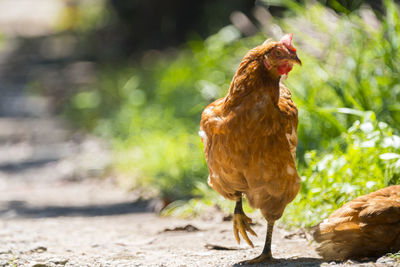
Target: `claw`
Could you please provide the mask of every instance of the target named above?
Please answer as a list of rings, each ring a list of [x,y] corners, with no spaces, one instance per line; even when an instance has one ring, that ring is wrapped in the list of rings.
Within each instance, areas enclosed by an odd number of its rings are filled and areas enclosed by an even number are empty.
[[[247,232],[255,236],[257,236],[257,234],[251,228],[250,223],[252,222],[251,218],[247,217],[246,215],[241,213],[242,214],[234,214],[233,219],[233,230],[236,241],[237,239],[238,244],[240,244],[240,240],[239,231],[245,241],[253,248],[254,248],[254,246],[252,242],[249,238],[247,234]]]

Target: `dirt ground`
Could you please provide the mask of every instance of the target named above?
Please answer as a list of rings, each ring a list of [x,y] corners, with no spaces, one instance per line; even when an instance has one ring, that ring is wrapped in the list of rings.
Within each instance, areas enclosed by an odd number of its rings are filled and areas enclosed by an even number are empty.
[[[131,196],[115,189],[107,182],[99,183],[92,180],[78,183],[64,183],[45,188],[26,188],[12,201],[2,201],[2,214],[0,237],[2,241],[0,245],[0,266],[55,266],[59,265],[72,266],[231,266],[241,260],[255,256],[262,249],[264,232],[262,224],[254,227],[261,237],[254,239],[256,248],[252,249],[245,244],[237,245],[233,238],[231,222],[195,220],[183,220],[175,218],[162,218],[148,210],[149,202],[129,200]],[[311,266],[320,263],[308,241],[300,235],[284,236],[290,234],[279,228],[274,237],[273,247],[275,256],[279,258],[290,258],[283,266],[288,263],[295,264],[306,263]],[[10,199],[15,193],[1,192]],[[230,250],[220,250],[212,249],[212,245]]]
[[[255,246],[254,250],[245,244],[237,245],[232,232],[231,221],[222,221],[220,214],[216,214],[215,219],[207,220],[184,220],[176,218],[163,218],[150,211],[152,203],[148,201],[138,201],[135,196],[117,189],[108,181],[89,179],[78,182],[60,182],[36,185],[21,184],[17,187],[1,190],[0,213],[0,266],[29,266],[33,267],[56,266],[234,266],[242,260],[257,256],[262,249],[265,233],[265,226],[262,221],[253,226],[259,237],[253,239]],[[370,261],[359,263],[350,261],[343,263],[327,263],[320,259],[315,251],[315,247],[308,235],[299,230],[289,232],[278,226],[274,233],[272,246],[273,254],[276,259],[265,266],[396,266],[390,258],[382,258],[377,261]]]

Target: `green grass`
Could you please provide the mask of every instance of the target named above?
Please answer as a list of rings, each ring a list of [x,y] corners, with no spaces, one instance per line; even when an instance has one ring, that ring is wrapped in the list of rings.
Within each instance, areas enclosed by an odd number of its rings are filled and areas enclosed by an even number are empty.
[[[294,33],[294,43],[298,48],[298,53],[304,64],[292,71],[286,83],[292,91],[295,101],[299,108],[299,124],[298,169],[303,181],[301,192],[285,212],[284,219],[289,225],[312,225],[345,202],[361,194],[367,193],[392,183],[399,183],[400,162],[396,155],[400,154],[396,133],[400,131],[400,23],[397,6],[389,0],[385,3],[385,12],[376,28],[365,22],[357,12],[339,16],[316,2],[305,7],[292,1],[273,1],[285,4],[290,9],[282,19],[272,19],[265,27]],[[65,114],[77,124],[109,140],[115,152],[114,169],[128,179],[131,185],[149,188],[168,198],[183,200],[196,197],[188,202],[175,202],[167,213],[191,215],[200,213],[205,207],[216,204],[230,209],[229,204],[205,185],[208,173],[203,154],[200,139],[197,135],[201,112],[208,103],[226,94],[232,77],[241,59],[249,49],[263,42],[268,36],[261,33],[244,39],[234,26],[227,26],[205,40],[192,40],[178,50],[166,53],[148,52],[136,65],[102,66],[97,82],[82,89],[72,97],[65,109]],[[374,14],[370,9],[361,14]],[[388,145],[389,139],[394,140],[392,145]]]

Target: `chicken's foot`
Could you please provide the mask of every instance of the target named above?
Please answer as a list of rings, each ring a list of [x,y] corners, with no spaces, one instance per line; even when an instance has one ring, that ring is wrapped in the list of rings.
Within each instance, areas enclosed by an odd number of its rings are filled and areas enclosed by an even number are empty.
[[[253,243],[252,242],[249,238],[247,234],[247,232],[255,236],[257,236],[257,235],[250,226],[251,221],[252,222],[251,218],[250,218],[244,213],[242,205],[242,199],[238,200],[236,204],[233,217],[233,229],[234,235],[238,243],[240,244],[240,239],[239,232],[247,243],[252,247],[254,247]]]
[[[267,230],[266,239],[263,251],[262,252],[259,256],[253,259],[240,262],[239,264],[241,265],[245,265],[252,264],[260,263],[272,260],[271,247],[272,234],[274,225],[274,221],[269,221],[271,222],[268,222]]]

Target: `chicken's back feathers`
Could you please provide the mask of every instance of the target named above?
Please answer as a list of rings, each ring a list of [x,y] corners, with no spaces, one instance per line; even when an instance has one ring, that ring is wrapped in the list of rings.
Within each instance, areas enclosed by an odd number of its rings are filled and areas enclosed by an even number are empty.
[[[325,259],[332,260],[343,260],[351,258],[356,258],[380,256],[390,252],[396,252],[400,250],[400,185],[391,186],[357,198],[347,203],[333,213],[326,219],[313,228],[313,232],[314,239],[321,244],[317,250]]]

